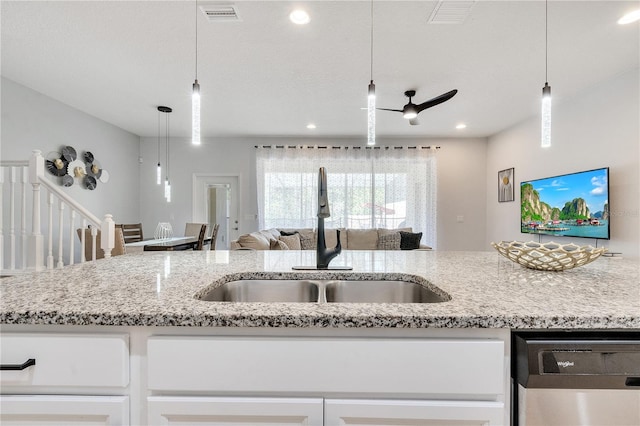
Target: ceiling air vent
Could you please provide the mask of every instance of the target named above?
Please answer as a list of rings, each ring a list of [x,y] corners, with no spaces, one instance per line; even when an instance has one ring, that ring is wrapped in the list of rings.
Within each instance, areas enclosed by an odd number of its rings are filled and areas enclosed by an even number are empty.
[[[237,8],[234,4],[226,3],[219,3],[217,4],[204,4],[200,6],[200,9],[210,22],[236,22],[241,20],[237,12]]]
[[[459,24],[464,22],[476,1],[474,0],[469,1],[453,0],[440,0],[436,5],[428,20],[428,24]]]

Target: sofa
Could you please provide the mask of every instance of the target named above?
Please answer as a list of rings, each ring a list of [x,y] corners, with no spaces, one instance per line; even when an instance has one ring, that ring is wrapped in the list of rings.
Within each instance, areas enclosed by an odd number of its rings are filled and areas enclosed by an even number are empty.
[[[431,247],[419,243],[423,233],[413,233],[412,228],[386,229],[382,228],[370,229],[358,229],[340,228],[340,242],[343,250],[408,250],[415,249],[430,250]],[[297,229],[273,229],[263,230],[241,235],[238,239],[230,242],[230,250],[246,249],[259,250],[316,250],[316,230],[311,228]],[[336,229],[325,229],[325,238],[327,247],[335,247],[337,243]]]

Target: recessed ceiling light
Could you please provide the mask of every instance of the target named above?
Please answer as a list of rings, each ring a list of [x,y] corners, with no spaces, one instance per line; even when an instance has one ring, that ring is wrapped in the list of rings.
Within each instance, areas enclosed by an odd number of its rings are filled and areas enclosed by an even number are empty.
[[[462,123],[456,125],[456,129],[464,129],[468,126],[466,124]]]
[[[295,9],[289,16],[290,20],[294,23],[300,25],[308,24],[310,22],[310,18],[307,12],[303,10],[299,9]]]
[[[312,123],[311,123],[306,126],[308,130],[309,129],[316,129],[316,125]]]
[[[640,20],[640,9],[628,13],[618,20],[617,23],[622,25],[627,24],[629,24],[637,21]]]

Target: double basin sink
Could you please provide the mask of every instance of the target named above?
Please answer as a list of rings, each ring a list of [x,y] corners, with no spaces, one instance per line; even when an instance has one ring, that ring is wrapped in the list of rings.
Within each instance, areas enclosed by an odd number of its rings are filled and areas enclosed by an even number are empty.
[[[397,280],[325,280],[301,279],[293,280],[248,279],[228,282],[204,292],[195,298],[205,301],[226,302],[317,303],[437,303],[451,300],[450,296],[439,288],[432,289],[413,282]]]

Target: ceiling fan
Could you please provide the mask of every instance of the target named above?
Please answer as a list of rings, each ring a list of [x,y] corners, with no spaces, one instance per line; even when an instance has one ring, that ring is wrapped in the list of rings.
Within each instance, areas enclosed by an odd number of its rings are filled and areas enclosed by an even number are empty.
[[[417,104],[412,103],[411,98],[415,96],[416,92],[415,90],[409,90],[404,92],[404,95],[409,98],[409,102],[402,109],[398,109],[376,108],[380,110],[399,112],[402,112],[405,119],[408,119],[411,125],[418,125],[417,115],[424,110],[442,103],[452,98],[457,92],[457,88],[448,92],[416,105]]]

